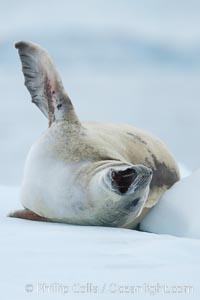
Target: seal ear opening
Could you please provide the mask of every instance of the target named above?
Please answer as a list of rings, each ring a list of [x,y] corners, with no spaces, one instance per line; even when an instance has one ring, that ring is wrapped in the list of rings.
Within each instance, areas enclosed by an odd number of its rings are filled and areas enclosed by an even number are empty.
[[[72,103],[64,89],[62,82],[56,69],[46,50],[45,50],[38,45],[30,42],[19,41],[14,45],[18,50],[22,65],[22,69],[25,79],[25,84],[30,93],[32,98],[32,102],[36,104],[39,108],[49,120],[49,125],[51,125],[54,121],[65,120],[78,123],[78,119],[74,111]]]

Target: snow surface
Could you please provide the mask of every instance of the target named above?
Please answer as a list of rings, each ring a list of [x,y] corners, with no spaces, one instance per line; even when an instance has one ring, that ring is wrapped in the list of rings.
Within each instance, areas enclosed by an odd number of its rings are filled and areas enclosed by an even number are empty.
[[[1,242],[0,255],[0,286],[1,300],[20,299],[103,299],[144,299],[152,299],[152,294],[157,299],[199,299],[200,293],[200,239],[179,238],[168,235],[159,235],[123,229],[94,227],[85,227],[62,224],[37,222],[17,219],[7,218],[6,214],[10,211],[20,207],[18,196],[19,188],[0,187],[1,206],[0,211],[0,238]]]
[[[199,190],[200,176],[200,170],[198,170],[189,176],[185,178],[178,182],[164,194],[158,203],[150,212],[141,223],[141,230],[157,233],[170,234],[178,236],[187,237],[200,238],[200,194]]]
[[[187,177],[187,176],[191,175],[191,170],[190,170],[183,164],[179,162],[178,164],[180,173],[180,177],[183,178]]]

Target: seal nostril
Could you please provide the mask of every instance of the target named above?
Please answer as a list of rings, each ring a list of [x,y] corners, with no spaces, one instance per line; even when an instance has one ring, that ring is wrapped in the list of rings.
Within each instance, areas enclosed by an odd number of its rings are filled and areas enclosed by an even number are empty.
[[[137,198],[135,199],[134,200],[127,203],[126,202],[125,208],[126,210],[131,211],[135,210],[135,206],[137,206],[138,202],[139,204],[140,198]]]
[[[132,205],[135,206],[137,205],[140,199],[141,198],[136,198],[136,199],[132,201]]]
[[[137,176],[137,175],[136,171],[132,168],[128,168],[128,169],[121,171],[112,171],[111,175],[112,179],[112,183],[113,182],[115,187],[123,194],[126,193],[131,185],[135,180]]]

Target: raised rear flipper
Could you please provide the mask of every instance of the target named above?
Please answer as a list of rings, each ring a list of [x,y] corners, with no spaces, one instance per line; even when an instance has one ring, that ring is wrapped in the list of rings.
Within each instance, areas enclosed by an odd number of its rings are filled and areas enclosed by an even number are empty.
[[[76,115],[74,111],[72,103],[64,89],[62,82],[56,69],[54,65],[47,52],[41,47],[39,45],[28,42],[21,41],[16,43],[15,46],[18,50],[22,64],[22,68],[25,79],[25,84],[30,93],[32,98],[32,102],[36,104],[39,108],[49,120],[49,126],[55,121],[66,120],[66,121],[79,123]]]

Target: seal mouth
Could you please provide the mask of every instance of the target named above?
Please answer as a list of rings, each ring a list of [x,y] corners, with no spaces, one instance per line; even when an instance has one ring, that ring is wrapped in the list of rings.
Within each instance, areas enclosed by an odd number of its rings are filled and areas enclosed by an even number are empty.
[[[110,170],[111,188],[117,193],[121,195],[127,194],[130,192],[137,191],[147,186],[150,182],[152,178],[152,170],[142,165],[134,165],[136,166],[125,168],[127,169],[120,170],[114,169],[114,168]]]
[[[132,168],[128,168],[128,169],[121,171],[111,171],[111,175],[112,181],[113,186],[118,189],[118,190],[121,194],[125,194],[128,190],[129,188],[133,183],[137,177],[137,171]]]

